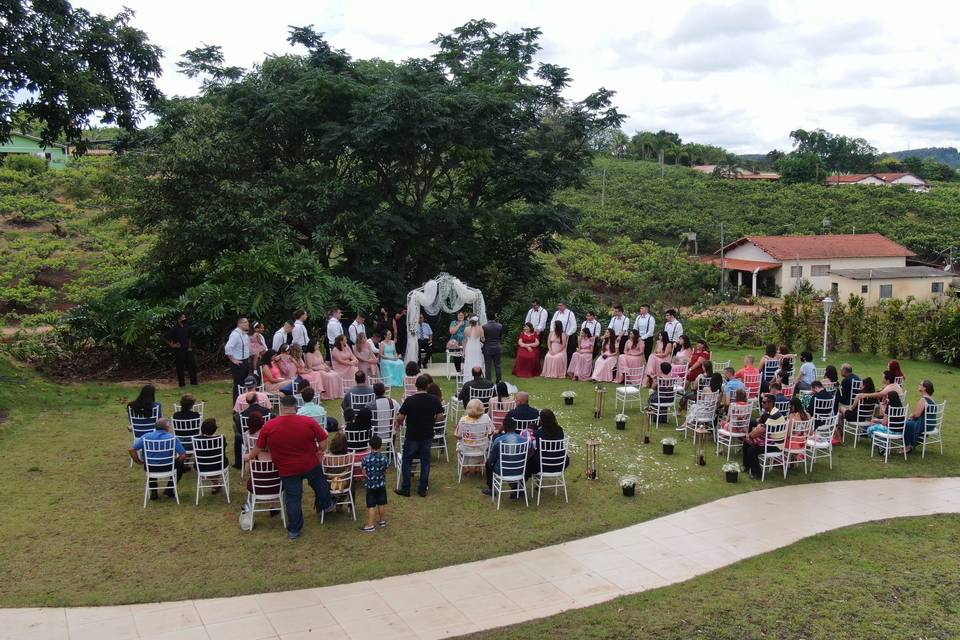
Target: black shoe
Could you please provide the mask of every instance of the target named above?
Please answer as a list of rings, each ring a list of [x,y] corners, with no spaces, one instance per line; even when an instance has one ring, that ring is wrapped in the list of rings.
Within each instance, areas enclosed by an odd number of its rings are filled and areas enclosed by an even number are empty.
[[[235,469],[241,470],[242,469],[242,465],[235,464],[231,466]]]
[[[483,488],[482,490],[482,494],[487,496],[491,496],[492,494],[492,489],[490,488]]]
[[[427,491],[423,490],[418,490],[418,494],[419,496],[424,498],[427,497]]]
[[[157,500],[159,499],[159,495],[157,491],[151,491],[150,494],[150,500]]]
[[[409,490],[398,489],[393,492],[397,495],[405,497],[410,497],[410,494],[411,495]]]
[[[169,498],[173,498],[175,495],[174,491],[172,488],[168,488],[164,491],[164,495]]]

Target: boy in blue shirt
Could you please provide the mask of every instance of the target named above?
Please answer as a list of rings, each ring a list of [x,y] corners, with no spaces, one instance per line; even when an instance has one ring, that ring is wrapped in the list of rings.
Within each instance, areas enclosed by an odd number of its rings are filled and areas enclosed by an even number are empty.
[[[381,528],[386,527],[385,508],[387,502],[386,479],[386,470],[389,463],[386,456],[380,452],[382,445],[382,438],[375,434],[370,437],[369,445],[371,452],[363,460],[361,464],[366,476],[366,502],[368,510],[368,524],[360,529],[364,532],[375,532],[376,515],[379,515],[379,524]]]

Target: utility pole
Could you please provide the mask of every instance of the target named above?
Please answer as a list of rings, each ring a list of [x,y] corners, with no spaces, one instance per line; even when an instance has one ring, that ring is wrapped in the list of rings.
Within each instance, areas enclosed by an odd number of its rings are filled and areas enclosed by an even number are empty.
[[[720,251],[721,272],[720,281],[720,296],[723,297],[725,285],[725,273],[724,250],[724,223],[720,222],[720,242],[721,246]]]
[[[601,209],[605,209],[605,185],[606,175],[607,171],[605,166],[602,171],[602,180],[601,203]]]

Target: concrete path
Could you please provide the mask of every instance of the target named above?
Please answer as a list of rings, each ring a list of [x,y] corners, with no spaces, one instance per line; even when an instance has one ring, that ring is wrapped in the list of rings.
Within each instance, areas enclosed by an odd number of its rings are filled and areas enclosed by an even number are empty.
[[[0,609],[0,640],[127,640],[219,640],[376,638],[441,638],[529,620],[690,579],[748,557],[788,545],[810,535],[867,521],[896,517],[960,512],[960,478],[849,481],[798,485],[741,494],[630,527],[550,547],[487,560],[408,575],[337,586],[227,598],[95,608]]]

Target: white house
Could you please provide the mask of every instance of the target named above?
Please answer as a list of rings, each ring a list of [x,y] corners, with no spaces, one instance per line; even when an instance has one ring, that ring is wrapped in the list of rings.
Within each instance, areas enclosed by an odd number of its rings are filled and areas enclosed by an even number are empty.
[[[904,185],[914,191],[925,192],[929,191],[931,187],[929,183],[911,173],[881,173],[867,174],[851,174],[828,176],[826,180],[827,184],[832,186],[841,185]]]

